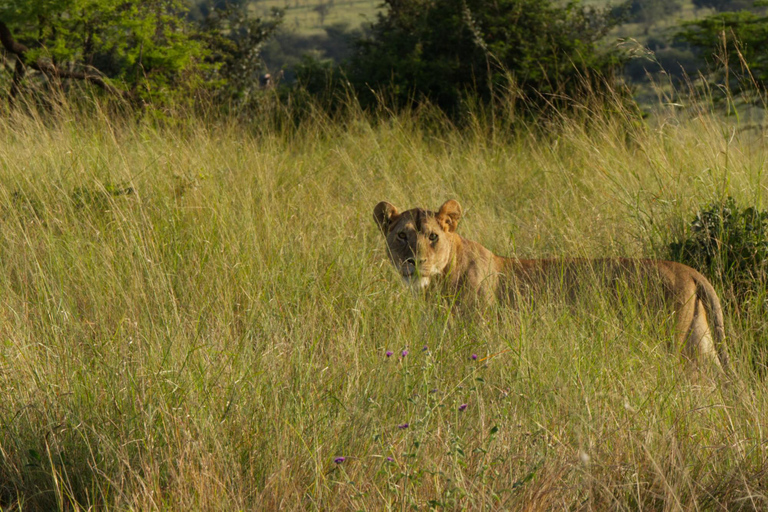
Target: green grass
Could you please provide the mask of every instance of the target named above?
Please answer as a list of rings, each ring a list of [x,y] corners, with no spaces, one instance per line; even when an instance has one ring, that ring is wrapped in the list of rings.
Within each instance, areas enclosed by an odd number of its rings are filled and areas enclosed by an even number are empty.
[[[729,307],[726,324],[734,377],[728,382],[707,369],[690,369],[650,313],[616,309],[602,297],[588,297],[582,306],[561,307],[543,303],[518,311],[503,309],[486,318],[448,315],[439,301],[422,301],[403,288],[388,263],[371,211],[379,200],[435,208],[448,198],[457,198],[466,210],[459,231],[505,256],[657,256],[678,221],[686,221],[698,206],[729,193],[746,204],[765,203],[768,180],[762,170],[768,154],[760,132],[741,130],[704,111],[662,111],[648,125],[597,116],[561,119],[544,133],[493,131],[481,124],[461,131],[446,123],[427,131],[420,117],[406,114],[375,122],[353,111],[342,125],[316,115],[296,130],[199,121],[162,127],[108,115],[6,116],[0,120],[0,378],[0,505],[5,509],[261,510],[288,509],[567,509],[672,510],[763,509],[768,506],[766,436],[768,393],[751,357],[766,344],[760,305]]]
[[[267,16],[274,7],[284,10],[285,14],[283,29],[306,36],[317,35],[325,35],[324,27],[340,24],[346,24],[351,29],[357,28],[366,23],[373,23],[376,19],[376,15],[381,9],[381,2],[377,0],[337,0],[327,1],[305,0],[261,0],[251,4],[251,9],[260,16]],[[328,10],[326,16],[322,19],[315,9],[322,4],[328,4]]]

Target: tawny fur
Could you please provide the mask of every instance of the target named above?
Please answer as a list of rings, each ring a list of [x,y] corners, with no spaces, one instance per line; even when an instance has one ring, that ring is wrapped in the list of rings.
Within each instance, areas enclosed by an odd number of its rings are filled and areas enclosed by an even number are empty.
[[[461,237],[456,231],[461,214],[461,206],[454,200],[449,200],[436,212],[416,208],[401,212],[390,203],[382,202],[374,208],[374,218],[385,237],[390,259],[407,285],[421,291],[435,283],[458,295],[462,301],[487,304],[496,301],[515,302],[545,288],[551,290],[555,281],[557,291],[570,295],[590,276],[601,282],[612,284],[621,283],[630,288],[650,287],[653,295],[662,298],[658,305],[674,316],[675,338],[690,359],[699,355],[727,368],[727,355],[723,347],[724,339],[723,314],[719,299],[713,287],[705,277],[691,267],[675,262],[646,259],[547,259],[527,260],[497,256],[480,244]],[[654,301],[648,301],[647,307],[657,306]]]

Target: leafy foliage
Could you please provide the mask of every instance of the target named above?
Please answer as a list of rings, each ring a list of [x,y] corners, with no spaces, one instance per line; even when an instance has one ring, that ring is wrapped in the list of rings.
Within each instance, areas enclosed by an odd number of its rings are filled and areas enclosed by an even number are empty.
[[[536,103],[542,104],[556,97],[579,95],[587,81],[599,88],[603,77],[610,76],[620,60],[616,53],[599,53],[595,45],[617,21],[607,12],[570,3],[564,8],[548,0],[385,0],[386,9],[373,25],[369,37],[360,40],[346,71],[351,83],[357,90],[363,105],[374,103],[382,88],[399,105],[415,104],[426,97],[449,113],[456,113],[466,92],[476,93],[482,101],[491,101],[496,91],[512,88]]]
[[[253,18],[248,14],[247,3],[224,3],[217,8],[206,9],[201,24],[210,53],[209,61],[218,64],[208,68],[208,80],[216,86],[214,93],[216,99],[242,107],[252,102],[260,87],[260,75],[263,69],[262,51],[266,42],[273,36],[283,20],[283,11],[273,10],[270,19]]]
[[[768,261],[768,211],[751,207],[741,208],[731,196],[723,201],[711,203],[698,212],[690,224],[690,230],[682,241],[671,242],[669,249],[672,259],[682,262],[699,269],[718,281],[732,283],[735,295],[741,297],[766,283],[766,273]]]
[[[0,4],[0,18],[4,47],[17,62],[13,77],[12,97],[17,92],[28,69],[40,71],[34,82],[49,89],[61,85],[61,79],[78,78],[96,83],[106,90],[150,102],[161,102],[167,99],[184,100],[192,97],[189,93],[209,86],[239,91],[245,89],[256,69],[260,68],[259,52],[264,40],[271,35],[280,18],[266,22],[248,17],[244,4],[229,8],[226,2],[217,9],[209,9],[209,16],[201,21],[191,19],[189,3],[183,0],[67,0],[58,2],[11,0]]]
[[[21,58],[24,64],[48,62],[59,68],[78,68],[102,75],[148,97],[168,87],[177,88],[190,81],[193,71],[201,65],[205,50],[201,42],[193,37],[194,32],[185,19],[186,3],[180,0],[153,0],[142,2],[127,2],[120,0],[71,0],[60,2],[26,2],[16,0],[0,4],[0,17],[9,27],[17,39],[30,49]]]
[[[684,29],[678,34],[677,38],[691,45],[703,58],[709,62],[713,70],[710,79],[714,84],[724,85],[726,91],[738,93],[754,89],[755,82],[763,87],[768,81],[768,61],[764,49],[768,43],[768,16],[751,11],[744,10],[737,12],[723,12],[696,21],[683,23]],[[762,2],[755,2],[755,6],[761,6]]]

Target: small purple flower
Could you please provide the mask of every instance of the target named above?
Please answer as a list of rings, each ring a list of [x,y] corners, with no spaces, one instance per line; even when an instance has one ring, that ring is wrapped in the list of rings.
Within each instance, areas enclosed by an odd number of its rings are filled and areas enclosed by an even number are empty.
[[[464,411],[468,406],[468,404],[464,403],[465,404],[461,404],[458,408],[459,411]]]
[[[472,360],[477,360],[478,358],[477,354],[472,354],[471,357]]]
[[[424,345],[422,349],[423,352],[425,352],[429,350],[428,346],[426,345]]]
[[[386,457],[386,461],[388,462],[392,462],[395,460],[391,457]]]
[[[409,423],[404,423],[397,426],[399,427],[397,428],[402,429],[407,429],[409,427]]]
[[[409,353],[407,349],[401,352],[401,356],[404,357],[406,357],[408,354]]]
[[[339,464],[343,463],[345,461],[345,457],[341,456],[342,457],[338,457],[333,460],[334,463]]]
[[[393,352],[391,351],[386,351],[385,355],[386,355],[387,358],[391,357],[393,354]]]

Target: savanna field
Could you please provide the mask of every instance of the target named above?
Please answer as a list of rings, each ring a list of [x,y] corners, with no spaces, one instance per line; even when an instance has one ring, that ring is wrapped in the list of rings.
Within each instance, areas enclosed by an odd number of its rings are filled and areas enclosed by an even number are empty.
[[[372,119],[354,110],[335,122],[317,114],[297,127],[189,119],[158,122],[103,113],[6,114],[0,126],[0,508],[12,510],[768,510],[768,398],[765,363],[768,341],[764,304],[730,301],[721,282],[713,281],[724,302],[732,376],[686,362],[655,314],[627,304],[621,311],[600,296],[585,297],[578,306],[541,303],[519,310],[501,307],[486,317],[452,315],[441,300],[412,296],[391,267],[371,210],[382,199],[399,206],[436,208],[450,197],[460,201],[465,212],[458,231],[499,254],[523,257],[662,257],[701,206],[725,197],[765,208],[768,150],[762,126],[723,118],[704,109],[669,107],[640,122],[623,115],[578,114],[526,129],[491,128],[485,120],[459,128],[437,117],[415,113]]]

